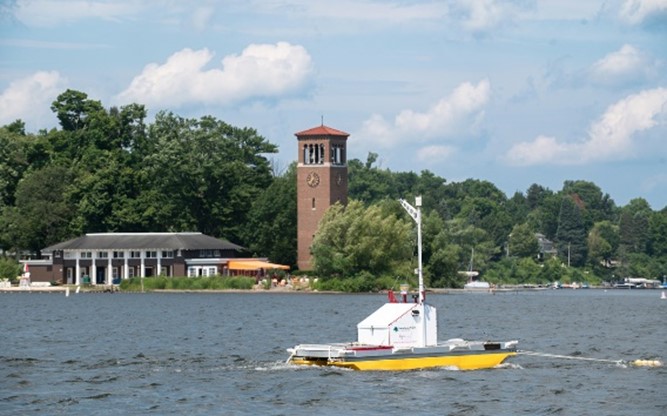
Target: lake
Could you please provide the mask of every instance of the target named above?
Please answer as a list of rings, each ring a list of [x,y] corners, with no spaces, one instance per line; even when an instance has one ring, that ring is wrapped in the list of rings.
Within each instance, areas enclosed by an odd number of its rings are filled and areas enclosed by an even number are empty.
[[[0,323],[0,415],[48,414],[85,415],[169,414],[208,415],[543,415],[667,415],[667,368],[634,367],[606,362],[582,361],[523,355],[510,358],[501,368],[468,372],[443,369],[403,372],[357,372],[345,369],[301,367],[285,364],[288,348],[300,343],[344,342],[356,340],[356,324],[384,303],[385,295],[343,295],[275,293],[211,293],[82,294],[0,293],[3,317]],[[552,290],[539,292],[427,295],[427,301],[438,308],[439,338],[519,340],[519,349],[562,355],[614,360],[667,359],[667,303],[656,290]]]

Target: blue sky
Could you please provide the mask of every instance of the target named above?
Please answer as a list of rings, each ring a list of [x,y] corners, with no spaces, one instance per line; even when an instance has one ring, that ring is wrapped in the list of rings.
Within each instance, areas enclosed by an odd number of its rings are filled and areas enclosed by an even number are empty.
[[[536,183],[557,191],[566,179],[594,181],[621,206],[640,196],[656,210],[667,206],[667,0],[451,0],[447,1],[407,0],[249,0],[245,1],[101,0],[88,1],[0,0],[0,125],[22,118],[30,131],[58,126],[49,106],[67,87],[83,91],[107,106],[143,103],[149,110],[149,123],[157,110],[168,110],[185,117],[211,115],[236,126],[251,126],[281,149],[273,162],[282,169],[297,157],[295,132],[319,125],[323,115],[325,124],[350,133],[349,156],[365,161],[369,151],[379,154],[378,165],[396,171],[430,170],[451,182],[473,178],[492,181],[509,196]]]

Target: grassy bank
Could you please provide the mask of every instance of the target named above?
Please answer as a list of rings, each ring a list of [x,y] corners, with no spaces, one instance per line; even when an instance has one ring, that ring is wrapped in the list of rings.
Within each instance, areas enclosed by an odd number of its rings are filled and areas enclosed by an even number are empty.
[[[184,277],[169,277],[159,276],[157,277],[148,277],[143,279],[143,290],[147,291],[158,290],[216,290],[235,289],[250,290],[255,283],[255,279],[246,277],[221,277],[217,276],[209,277],[196,277],[192,278]],[[142,279],[137,277],[121,281],[120,288],[123,291],[142,291]]]

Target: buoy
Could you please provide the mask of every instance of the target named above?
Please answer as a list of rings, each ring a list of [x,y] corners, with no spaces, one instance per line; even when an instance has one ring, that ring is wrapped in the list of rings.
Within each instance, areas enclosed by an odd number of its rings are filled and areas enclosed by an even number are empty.
[[[70,291],[69,287],[66,287],[66,289],[65,293],[66,297],[68,297],[70,293]]]
[[[80,291],[80,287],[81,286],[77,285],[75,292],[76,293],[78,294]]]
[[[667,295],[665,291],[662,291],[661,294],[661,299],[667,299]]]
[[[662,367],[663,363],[659,360],[652,360],[638,359],[628,363],[631,365],[638,367]]]

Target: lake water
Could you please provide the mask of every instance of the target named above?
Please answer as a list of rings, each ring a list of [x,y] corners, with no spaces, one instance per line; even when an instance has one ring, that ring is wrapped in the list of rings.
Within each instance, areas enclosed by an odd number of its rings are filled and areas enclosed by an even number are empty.
[[[568,360],[524,355],[513,357],[501,368],[468,372],[443,369],[403,372],[357,372],[344,369],[300,367],[285,364],[288,355],[285,349],[299,343],[341,342],[356,339],[356,324],[386,301],[384,295],[350,295],[253,293],[74,294],[0,293],[0,409],[2,415],[48,414],[85,415],[171,414],[206,415],[586,415],[667,415],[667,368],[639,368],[611,363]],[[661,300],[659,291],[581,290],[535,292],[429,295],[427,300],[438,308],[439,338],[518,340],[520,349],[548,353],[616,360],[667,359],[667,301]]]

